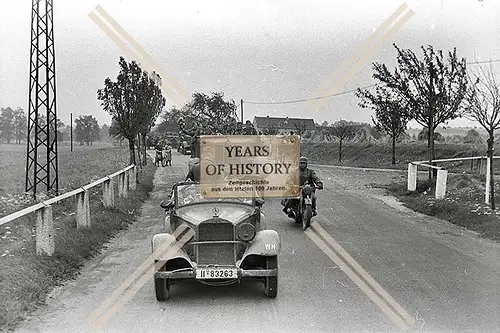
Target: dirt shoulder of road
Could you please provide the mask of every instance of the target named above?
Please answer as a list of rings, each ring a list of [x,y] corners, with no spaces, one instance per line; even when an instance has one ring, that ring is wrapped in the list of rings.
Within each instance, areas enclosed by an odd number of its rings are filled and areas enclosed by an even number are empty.
[[[401,170],[376,169],[370,168],[345,167],[341,166],[311,164],[309,167],[315,170],[323,180],[333,181],[336,188],[349,191],[359,191],[376,196],[388,196],[387,191],[382,188],[385,186],[397,182],[404,184],[406,183],[406,172]]]

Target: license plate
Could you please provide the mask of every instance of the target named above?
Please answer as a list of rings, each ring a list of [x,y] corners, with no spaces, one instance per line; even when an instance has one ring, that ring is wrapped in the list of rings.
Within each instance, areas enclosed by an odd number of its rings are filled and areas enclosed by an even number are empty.
[[[199,279],[218,279],[237,278],[237,269],[233,268],[198,268],[196,271],[196,278]]]

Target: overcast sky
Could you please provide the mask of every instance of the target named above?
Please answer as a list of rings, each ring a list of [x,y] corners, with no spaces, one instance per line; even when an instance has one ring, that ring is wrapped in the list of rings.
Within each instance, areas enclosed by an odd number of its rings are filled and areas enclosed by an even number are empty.
[[[386,0],[380,1],[366,0],[335,1],[331,0],[201,1],[104,0],[100,1],[74,0],[54,0],[54,19],[57,81],[57,113],[63,122],[68,123],[70,112],[75,117],[89,114],[95,116],[101,125],[110,122],[110,116],[103,111],[96,97],[96,90],[102,87],[106,76],[116,80],[121,49],[87,16],[99,4],[162,66],[165,71],[189,93],[200,92],[223,91],[227,99],[260,102],[279,102],[309,98],[384,20],[388,18],[404,1]],[[500,1],[486,0],[423,0],[415,5],[416,1],[406,3],[413,6],[415,14],[359,71],[342,89],[348,90],[375,83],[372,77],[371,62],[382,62],[394,67],[396,54],[392,44],[415,50],[420,56],[419,46],[429,44],[446,51],[457,46],[458,55],[470,61],[500,60]],[[31,0],[0,0],[0,107],[6,106],[27,108],[28,103]],[[330,98],[320,110],[316,110],[308,103],[269,105],[244,104],[245,119],[253,120],[254,115],[267,116],[313,117],[317,122],[333,122],[342,119],[369,122],[372,112],[357,107],[358,99],[351,93]],[[453,121],[454,126],[469,124],[465,121]]]

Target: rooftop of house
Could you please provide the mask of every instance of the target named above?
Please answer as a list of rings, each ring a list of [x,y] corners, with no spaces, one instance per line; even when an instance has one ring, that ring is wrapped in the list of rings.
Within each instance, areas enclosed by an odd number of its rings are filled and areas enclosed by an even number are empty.
[[[268,116],[264,117],[254,116],[254,125],[258,128],[269,128],[284,129],[288,129],[292,130],[298,128],[304,128],[309,130],[317,128],[315,124],[314,119],[302,118],[293,118],[285,117],[287,118],[277,117],[270,117]]]

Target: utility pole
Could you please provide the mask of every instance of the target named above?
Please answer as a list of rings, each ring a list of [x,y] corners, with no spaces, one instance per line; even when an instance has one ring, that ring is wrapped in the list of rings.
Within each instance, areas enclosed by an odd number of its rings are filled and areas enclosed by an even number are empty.
[[[73,120],[72,113],[70,113],[70,135],[71,149],[71,153],[73,150]]]
[[[26,193],[31,191],[36,198],[37,191],[42,185],[47,192],[52,191],[58,194],[57,122],[56,103],[56,75],[53,18],[53,0],[32,0],[31,25],[30,73],[29,90],[27,144],[26,177]],[[44,125],[41,117],[46,116]]]
[[[244,123],[243,112],[243,99],[241,99],[241,121],[242,125]]]

